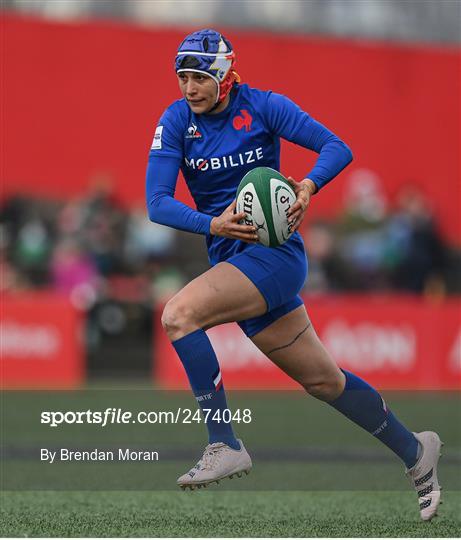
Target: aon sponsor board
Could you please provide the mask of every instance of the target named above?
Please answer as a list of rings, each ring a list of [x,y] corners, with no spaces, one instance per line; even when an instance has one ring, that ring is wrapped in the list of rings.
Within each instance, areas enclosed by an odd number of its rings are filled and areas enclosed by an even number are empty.
[[[257,167],[246,174],[240,183],[237,192],[236,212],[246,212],[245,224],[256,226],[259,243],[269,247],[276,247],[286,242],[293,232],[286,213],[296,200],[296,196],[289,182],[276,170],[266,167]]]

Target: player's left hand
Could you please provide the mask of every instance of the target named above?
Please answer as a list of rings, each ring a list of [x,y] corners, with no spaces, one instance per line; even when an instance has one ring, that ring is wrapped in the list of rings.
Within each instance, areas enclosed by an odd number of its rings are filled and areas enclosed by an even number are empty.
[[[317,188],[313,181],[307,178],[298,183],[291,177],[286,178],[293,188],[297,198],[296,202],[291,206],[288,212],[288,218],[292,225],[292,230],[296,231],[299,227],[304,219],[305,213],[309,205],[311,196],[314,194]]]

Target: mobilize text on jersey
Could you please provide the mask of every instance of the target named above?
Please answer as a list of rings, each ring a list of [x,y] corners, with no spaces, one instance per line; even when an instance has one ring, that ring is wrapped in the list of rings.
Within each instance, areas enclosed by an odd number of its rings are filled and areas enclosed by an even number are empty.
[[[242,165],[254,163],[259,160],[263,159],[263,151],[262,147],[258,147],[258,148],[237,154],[218,157],[213,157],[208,159],[200,158],[195,159],[193,158],[185,158],[185,163],[187,167],[196,170],[205,171],[209,169],[216,170],[223,168],[237,167]]]

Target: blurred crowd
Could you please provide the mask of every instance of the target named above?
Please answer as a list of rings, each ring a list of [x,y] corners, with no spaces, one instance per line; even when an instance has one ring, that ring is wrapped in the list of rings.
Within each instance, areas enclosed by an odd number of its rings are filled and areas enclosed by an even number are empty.
[[[134,208],[125,208],[113,195],[109,185],[102,182],[85,197],[63,202],[19,196],[11,197],[3,201],[0,222],[1,292],[50,288],[69,295],[76,306],[87,310],[97,302],[108,298],[137,303],[164,302],[188,281],[206,269],[208,265],[202,237],[181,232],[149,222],[143,202]],[[446,245],[438,232],[428,200],[416,187],[408,185],[401,189],[396,206],[391,211],[377,181],[371,175],[359,176],[349,186],[343,213],[332,220],[307,220],[302,231],[309,257],[309,278],[306,284],[306,294],[368,291],[385,292],[396,291],[437,296],[460,292],[460,252]]]
[[[181,257],[175,256],[179,248],[175,231],[148,221],[143,202],[136,208],[127,209],[114,198],[109,184],[102,182],[86,197],[63,202],[20,196],[11,197],[3,202],[0,220],[1,234],[1,263],[3,291],[42,289],[46,288],[70,295],[74,304],[83,309],[90,308],[98,299],[109,298],[130,302],[161,301],[170,296],[185,283],[186,276],[181,267]]]
[[[358,291],[395,292],[421,294],[438,297],[461,292],[461,255],[459,249],[446,244],[438,230],[429,199],[424,194],[416,185],[409,184],[402,186],[391,210],[379,177],[364,169],[355,173],[346,184],[343,213],[334,220],[311,222],[305,229],[304,236],[309,258],[309,277],[306,289],[311,292]]]

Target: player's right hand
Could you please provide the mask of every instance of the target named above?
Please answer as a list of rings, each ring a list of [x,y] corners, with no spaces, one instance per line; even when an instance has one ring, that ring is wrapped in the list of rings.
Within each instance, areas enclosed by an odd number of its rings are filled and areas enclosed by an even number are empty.
[[[210,225],[210,234],[243,241],[250,243],[258,243],[258,237],[256,233],[256,227],[238,223],[243,220],[246,216],[245,212],[238,213],[234,213],[236,206],[236,199],[223,211],[221,215],[213,218]]]

